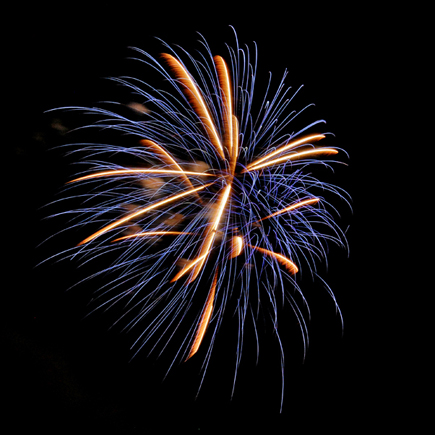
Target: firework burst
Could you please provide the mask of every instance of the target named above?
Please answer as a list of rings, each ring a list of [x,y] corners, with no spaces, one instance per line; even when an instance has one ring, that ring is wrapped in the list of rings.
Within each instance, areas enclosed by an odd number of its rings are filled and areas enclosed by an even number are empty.
[[[74,152],[86,152],[87,169],[66,185],[68,191],[82,185],[80,196],[82,203],[69,227],[95,228],[74,247],[63,253],[70,257],[81,256],[84,261],[96,259],[109,252],[116,254],[116,261],[99,273],[113,272],[111,283],[98,289],[99,309],[122,303],[126,328],[136,328],[140,333],[135,343],[137,352],[146,345],[161,352],[169,342],[178,340],[178,351],[173,361],[187,361],[204,345],[205,371],[229,300],[235,298],[239,329],[237,343],[236,374],[240,363],[244,326],[249,319],[255,325],[261,305],[268,306],[272,328],[281,344],[278,328],[277,307],[281,303],[290,305],[299,323],[305,349],[308,343],[307,327],[302,310],[309,311],[295,277],[305,268],[316,277],[316,263],[325,260],[328,241],[345,246],[347,241],[329,211],[334,209],[326,198],[331,195],[345,200],[346,194],[338,188],[315,178],[307,169],[316,163],[329,167],[339,150],[335,147],[318,145],[327,141],[328,134],[314,132],[324,121],[316,121],[297,131],[289,128],[306,108],[297,112],[289,110],[296,93],[285,87],[286,71],[274,92],[271,79],[254,117],[253,111],[257,55],[239,47],[236,36],[236,48],[228,48],[228,62],[219,56],[213,56],[205,40],[201,39],[202,51],[196,59],[180,48],[174,49],[162,42],[166,52],[157,59],[137,48],[137,60],[162,75],[169,90],[159,90],[137,78],[121,77],[113,80],[131,89],[141,100],[144,109],[140,120],[121,114],[125,108],[119,103],[109,103],[116,109],[68,107],[62,109],[86,111],[98,117],[93,127],[135,138],[134,146],[87,143],[75,144]],[[194,320],[184,327],[193,309],[197,311]],[[333,294],[327,287],[339,313]]]

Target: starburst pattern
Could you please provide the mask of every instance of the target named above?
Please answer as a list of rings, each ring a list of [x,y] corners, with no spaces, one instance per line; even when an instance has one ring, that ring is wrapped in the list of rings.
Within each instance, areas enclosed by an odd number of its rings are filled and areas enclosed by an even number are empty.
[[[239,322],[236,371],[240,363],[245,321],[251,319],[255,323],[260,307],[260,285],[268,295],[261,305],[269,305],[271,324],[281,344],[276,313],[280,300],[290,306],[299,321],[305,348],[308,341],[307,327],[300,303],[307,304],[295,279],[303,266],[316,276],[316,263],[325,259],[328,242],[346,245],[345,237],[332,217],[328,194],[345,200],[346,194],[338,188],[318,180],[307,169],[317,163],[329,167],[339,150],[330,144],[328,133],[310,133],[325,121],[316,121],[297,131],[290,128],[305,108],[298,112],[288,110],[297,92],[291,93],[284,83],[287,71],[273,94],[271,77],[255,118],[253,113],[256,72],[256,52],[253,58],[247,48],[240,48],[236,39],[236,48],[228,47],[229,63],[219,56],[213,56],[207,42],[201,39],[203,50],[196,59],[180,48],[174,49],[163,42],[166,52],[158,59],[137,48],[138,61],[161,74],[170,90],[159,90],[136,78],[124,77],[113,79],[133,91],[147,108],[141,120],[136,121],[114,109],[69,107],[63,109],[83,110],[99,117],[94,126],[136,138],[136,146],[128,146],[90,143],[76,145],[75,152],[85,152],[89,169],[67,184],[68,190],[83,185],[87,191],[81,194],[83,205],[78,211],[78,220],[69,226],[96,226],[68,255],[82,255],[86,262],[109,252],[117,253],[117,261],[99,273],[110,271],[115,274],[110,284],[99,289],[100,308],[123,303],[127,327],[141,331],[135,344],[138,350],[147,344],[153,351],[159,344],[164,349],[171,340],[176,340],[178,330],[184,331],[175,360],[187,360],[196,354],[208,335],[204,374],[229,300],[236,297]],[[195,321],[185,330],[181,326],[191,310],[198,308]],[[134,166],[115,163],[120,155],[136,162]],[[328,142],[328,146],[318,146],[320,141]],[[333,294],[327,287],[339,313]]]

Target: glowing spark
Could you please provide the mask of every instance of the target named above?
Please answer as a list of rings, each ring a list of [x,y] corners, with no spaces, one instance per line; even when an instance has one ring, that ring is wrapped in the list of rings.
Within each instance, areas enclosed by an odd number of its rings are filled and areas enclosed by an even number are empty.
[[[161,174],[163,177],[166,173],[167,176],[176,175],[181,175],[183,176],[187,175],[204,176],[213,176],[213,174],[193,172],[192,171],[174,170],[145,169],[127,169],[123,170],[116,170],[104,171],[97,173],[90,174],[82,177],[77,178],[68,182],[68,183],[72,183],[92,179],[104,177],[119,176],[127,175],[146,174]],[[186,177],[190,185],[193,189],[193,187],[188,178]]]
[[[177,273],[171,281],[171,282],[175,282],[183,276],[190,270],[198,263],[204,259],[208,253],[208,252],[198,257],[194,260],[187,262],[184,268]]]
[[[139,142],[144,146],[154,149],[155,153],[161,157],[163,161],[164,161],[170,165],[174,166],[177,170],[181,172],[181,176],[185,181],[189,188],[194,188],[190,180],[186,175],[197,175],[195,172],[185,171],[181,168],[173,157],[165,150],[159,145],[153,141],[144,139]],[[196,193],[197,197],[201,200],[199,195],[200,194]],[[203,173],[201,174],[204,176],[207,174]],[[206,175],[211,175],[210,173]]]
[[[292,274],[297,274],[298,270],[297,266],[289,259],[281,254],[272,251],[256,246],[255,246],[248,244],[248,246],[262,253],[262,254],[270,256],[274,258],[281,264]]]
[[[123,240],[135,238],[148,237],[156,236],[161,235],[189,235],[193,234],[189,232],[167,231],[152,231],[150,232],[145,232],[134,234],[123,236],[119,238],[113,240],[112,242],[122,241]]]
[[[304,144],[308,142],[317,141],[322,139],[326,136],[322,134],[316,134],[312,135],[306,136],[296,140],[292,141],[270,153],[256,160],[248,165],[246,169],[250,169],[252,167],[256,166],[262,162],[276,155],[295,147]]]
[[[231,259],[236,257],[239,256],[243,248],[243,240],[241,236],[234,236],[231,240],[231,250],[229,258]]]
[[[179,61],[171,55],[163,52],[162,56],[168,63],[174,73],[180,81],[180,82],[184,84],[187,95],[188,93],[190,103],[203,122],[210,139],[213,144],[217,149],[221,157],[224,158],[224,153],[222,145],[208,109],[194,81],[190,75]]]
[[[315,149],[309,150],[288,155],[266,162],[253,166],[251,165],[249,169],[247,168],[242,172],[247,172],[260,169],[260,168],[275,165],[275,164],[290,160],[295,160],[309,155],[326,154],[337,154],[338,152],[337,150],[330,148],[319,148]]]
[[[239,142],[238,137],[239,129],[237,117],[233,116],[232,130],[233,136],[232,144],[233,148],[233,153],[230,159],[230,173],[234,175],[238,155],[239,149]]]
[[[215,56],[214,59],[216,66],[217,71],[222,95],[222,100],[224,108],[224,119],[225,131],[226,141],[225,139],[226,148],[230,157],[230,161],[234,160],[233,159],[233,116],[232,101],[230,83],[229,72],[227,66],[222,57],[218,56]]]
[[[217,281],[218,270],[216,270],[214,277],[213,283],[210,289],[203,312],[200,319],[195,338],[188,356],[185,361],[189,359],[196,353],[200,346],[209,323],[214,306],[214,302],[215,292]]]
[[[270,218],[281,214],[298,208],[303,206],[312,204],[316,203],[321,199],[317,198],[312,198],[314,199],[307,199],[291,205],[290,206],[271,214],[255,222],[259,222]]]
[[[79,246],[85,244],[120,225],[121,225],[155,208],[157,208],[163,205],[176,200],[200,190],[204,189],[214,183],[210,183],[199,187],[170,197],[146,207],[128,215],[123,218],[116,221],[106,226],[100,230],[90,236],[79,243]]]
[[[225,188],[220,199],[219,204],[217,208],[215,217],[209,228],[205,237],[205,240],[202,245],[199,257],[193,261],[193,264],[191,264],[177,274],[177,279],[183,276],[186,272],[192,268],[192,266],[196,266],[195,269],[189,278],[189,283],[193,282],[196,278],[200,272],[204,264],[206,258],[210,251],[211,247],[216,235],[217,228],[220,222],[223,213],[227,204],[228,199],[231,191],[231,184],[228,184]]]

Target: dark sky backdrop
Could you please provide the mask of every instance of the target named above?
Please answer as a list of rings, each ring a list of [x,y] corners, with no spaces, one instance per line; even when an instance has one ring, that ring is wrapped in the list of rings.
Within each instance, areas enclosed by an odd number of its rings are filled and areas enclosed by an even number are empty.
[[[382,398],[390,393],[380,360],[379,345],[385,334],[379,326],[373,295],[382,282],[373,285],[367,262],[371,226],[366,208],[368,195],[360,179],[367,176],[363,149],[373,101],[374,70],[380,59],[381,50],[374,50],[374,32],[379,32],[381,20],[352,5],[349,9],[285,4],[276,8],[264,1],[252,6],[226,8],[220,4],[208,4],[198,9],[140,2],[140,6],[109,2],[97,11],[70,3],[51,8],[27,10],[17,29],[21,36],[14,41],[16,92],[17,141],[13,146],[13,167],[19,169],[11,175],[14,192],[8,203],[17,215],[10,230],[15,233],[9,259],[13,279],[6,287],[2,334],[7,371],[2,373],[9,408],[7,413],[17,426],[63,433],[75,429],[98,430],[102,433],[143,433],[147,429],[191,430],[185,433],[207,433],[216,426],[227,433],[236,428],[266,427],[273,433],[299,433],[301,428],[308,432],[319,423],[324,431],[342,429],[345,434],[371,425],[382,412]],[[201,32],[219,54],[225,53],[224,43],[234,41],[229,25],[235,25],[241,43],[257,42],[259,50],[259,82],[271,70],[279,80],[285,68],[291,70],[286,83],[295,87],[304,84],[303,102],[315,102],[319,115],[328,121],[327,128],[336,134],[335,144],[350,153],[349,168],[338,173],[336,182],[349,191],[354,199],[354,216],[348,216],[351,257],[335,248],[325,277],[332,287],[343,310],[345,330],[342,338],[338,320],[327,297],[319,296],[310,328],[311,342],[305,364],[301,363],[300,341],[295,340],[295,351],[288,356],[283,414],[279,414],[279,362],[276,355],[269,360],[261,349],[261,363],[257,369],[246,353],[234,399],[230,401],[231,366],[220,362],[217,351],[210,376],[197,400],[193,399],[198,384],[199,362],[177,367],[162,384],[163,366],[142,356],[129,363],[131,337],[107,328],[110,320],[99,315],[83,320],[89,293],[64,291],[74,280],[73,265],[33,267],[48,251],[34,248],[52,229],[49,224],[39,222],[45,213],[38,208],[52,200],[70,170],[57,152],[47,152],[56,134],[47,132],[50,119],[43,111],[57,106],[73,104],[91,104],[101,77],[127,73],[131,75],[131,64],[124,60],[128,46],[137,46],[156,55],[159,51],[154,36],[192,51],[198,47],[195,31]],[[219,352],[232,352],[233,348],[222,343]],[[373,398],[368,404],[367,393]]]

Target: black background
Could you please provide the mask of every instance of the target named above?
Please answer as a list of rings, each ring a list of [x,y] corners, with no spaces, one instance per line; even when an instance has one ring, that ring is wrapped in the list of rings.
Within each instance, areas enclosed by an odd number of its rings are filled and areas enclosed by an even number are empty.
[[[262,427],[273,433],[311,432],[318,428],[346,433],[391,424],[385,405],[397,392],[385,359],[395,335],[386,318],[384,302],[391,291],[387,281],[389,272],[388,241],[377,237],[384,224],[379,213],[375,223],[372,210],[382,211],[381,198],[372,193],[386,182],[387,176],[380,171],[380,160],[367,155],[368,146],[380,153],[380,123],[386,120],[378,108],[388,100],[385,67],[395,55],[394,34],[385,28],[386,13],[365,10],[356,5],[337,8],[326,5],[262,4],[245,6],[218,4],[184,5],[109,2],[93,8],[69,4],[43,8],[36,6],[19,15],[14,29],[12,62],[14,97],[11,110],[15,121],[9,180],[12,189],[4,202],[11,217],[5,229],[8,249],[6,274],[11,276],[3,290],[2,343],[6,368],[1,375],[6,402],[5,415],[16,427],[62,433],[93,429],[103,433],[164,433],[171,429],[203,434],[218,429],[231,433]],[[289,333],[291,347],[286,363],[286,384],[283,411],[279,414],[280,378],[276,342],[260,350],[260,364],[256,367],[253,352],[246,351],[232,401],[230,397],[233,367],[221,355],[234,350],[223,337],[215,352],[205,385],[195,401],[201,362],[197,361],[175,367],[164,382],[165,365],[141,354],[130,363],[132,337],[109,328],[111,319],[100,314],[84,318],[90,293],[65,291],[76,280],[74,264],[34,266],[50,251],[36,246],[53,231],[40,208],[51,201],[71,171],[59,152],[48,150],[60,138],[48,127],[54,119],[43,111],[63,105],[90,104],[101,77],[132,73],[127,46],[136,46],[157,55],[160,51],[154,36],[192,51],[198,48],[196,30],[203,34],[217,53],[225,53],[225,44],[234,41],[229,25],[236,27],[240,43],[258,42],[260,84],[271,70],[278,81],[286,67],[291,71],[285,83],[297,87],[304,83],[303,101],[316,104],[317,113],[328,121],[327,129],[335,133],[334,145],[344,148],[351,155],[346,169],[338,171],[336,182],[353,196],[353,215],[346,214],[351,257],[335,248],[325,278],[334,291],[344,316],[344,336],[328,296],[320,294],[313,299],[313,315],[309,329],[311,341],[306,360],[302,363],[301,343]],[[381,262],[384,274],[378,273]]]

